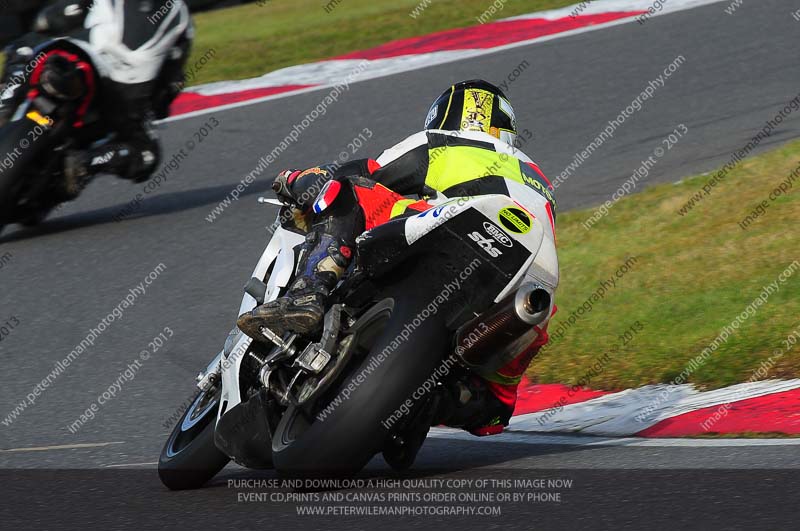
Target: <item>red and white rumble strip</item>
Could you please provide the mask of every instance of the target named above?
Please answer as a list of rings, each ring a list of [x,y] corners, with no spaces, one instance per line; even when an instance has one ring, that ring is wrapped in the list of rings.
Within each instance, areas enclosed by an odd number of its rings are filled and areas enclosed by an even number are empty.
[[[173,119],[229,107],[234,107],[327,87],[340,87],[347,91],[351,83],[486,54],[505,49],[633,21],[643,24],[653,16],[691,8],[722,0],[589,0],[571,6],[504,19],[487,21],[484,17],[481,24],[390,42],[371,49],[354,52],[322,61],[285,68],[256,78],[237,81],[227,81],[192,87],[180,96],[172,106]],[[492,15],[502,15],[502,8]]]
[[[711,391],[700,392],[690,385],[653,385],[616,392],[593,391],[556,384],[535,385],[523,383],[515,413],[508,428],[509,432],[548,433],[573,433],[606,436],[681,437],[711,434],[734,434],[746,432],[800,434],[800,379],[749,382]]]

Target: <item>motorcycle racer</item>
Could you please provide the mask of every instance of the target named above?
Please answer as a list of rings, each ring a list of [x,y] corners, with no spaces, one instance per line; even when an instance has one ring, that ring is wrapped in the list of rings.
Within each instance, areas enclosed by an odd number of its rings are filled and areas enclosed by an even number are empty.
[[[183,87],[183,71],[193,37],[193,29],[188,9],[182,0],[58,0],[43,8],[35,19],[33,31],[9,46],[0,101],[0,119],[15,108],[19,98],[26,96],[16,90],[29,74],[37,81],[39,88],[57,101],[78,103],[96,90],[104,96],[103,120],[109,135],[88,150],[68,152],[64,158],[65,194],[74,199],[94,174],[108,173],[137,182],[145,181],[159,164],[161,149],[157,134],[152,124],[153,120],[167,117],[169,106]],[[102,79],[96,81],[87,75],[78,58],[73,55],[57,52],[35,57],[35,49],[45,41],[65,36],[82,47],[92,58]],[[27,72],[32,61],[36,64],[33,72]]]
[[[309,213],[312,225],[303,247],[296,278],[286,295],[240,316],[237,326],[256,340],[266,340],[260,329],[267,328],[279,334],[287,331],[308,334],[320,329],[327,299],[351,262],[356,238],[364,231],[396,218],[417,214],[432,207],[426,200],[408,199],[405,195],[448,198],[495,194],[507,195],[536,217],[545,221],[545,243],[555,252],[555,229],[556,203],[551,184],[533,161],[514,146],[517,131],[514,111],[504,93],[497,87],[483,80],[470,80],[454,84],[434,101],[425,120],[424,129],[387,150],[375,160],[354,161],[343,166],[320,166],[303,171],[288,170],[278,175],[273,186],[277,196],[303,213]],[[522,375],[539,349],[548,341],[546,320],[538,326],[536,339],[510,362],[495,373],[463,382],[464,388],[450,390],[448,403],[438,421],[453,426],[461,426],[477,436],[499,433],[508,422],[516,402],[516,391]]]

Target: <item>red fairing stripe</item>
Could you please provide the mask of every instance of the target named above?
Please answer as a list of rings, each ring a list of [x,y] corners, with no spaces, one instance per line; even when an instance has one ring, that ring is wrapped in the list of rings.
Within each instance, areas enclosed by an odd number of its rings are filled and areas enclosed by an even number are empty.
[[[552,231],[554,238],[554,243],[557,244],[554,216],[552,210],[552,205],[547,201],[545,206],[551,226]]]
[[[38,96],[39,92],[36,86],[38,85],[44,65],[51,56],[58,55],[63,57],[76,65],[77,69],[82,71],[84,75],[84,80],[87,86],[87,93],[77,111],[77,119],[73,125],[77,128],[84,126],[83,118],[94,96],[96,84],[95,83],[94,71],[91,65],[83,60],[77,55],[60,50],[53,50],[46,53],[44,58],[37,64],[31,76],[31,88],[28,94],[28,99],[33,99]]]
[[[427,200],[420,200],[416,202],[408,205],[406,209],[414,210],[420,212],[424,212],[424,211],[434,207],[435,205],[430,204]]]
[[[520,203],[517,201],[512,199],[515,204],[526,213],[532,218],[530,219],[536,219],[536,216]]]
[[[555,189],[549,180],[535,163],[531,162],[525,164],[529,165],[544,181],[545,181],[551,191],[555,191]]]
[[[368,159],[367,164],[370,175],[381,168],[381,165],[376,161],[372,159]]]
[[[552,191],[556,191],[552,184],[549,180],[535,163],[530,162],[525,164],[529,166],[544,180],[548,187]],[[549,201],[546,204],[546,209],[551,226],[554,237],[555,241],[555,224],[554,215],[552,210],[552,206]]]
[[[83,118],[95,94],[95,84],[94,69],[87,63],[82,61],[77,64],[79,70],[83,70],[88,89],[87,95],[78,111],[79,120],[75,122],[75,127],[81,127],[83,124]]]

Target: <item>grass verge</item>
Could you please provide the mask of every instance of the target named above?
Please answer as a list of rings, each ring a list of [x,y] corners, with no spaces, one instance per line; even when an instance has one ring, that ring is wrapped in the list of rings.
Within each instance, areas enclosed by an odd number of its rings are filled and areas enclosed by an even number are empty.
[[[565,213],[559,217],[559,253],[562,275],[557,297],[559,310],[550,326],[552,342],[533,363],[527,375],[537,382],[582,383],[596,389],[620,389],[655,383],[693,383],[702,388],[716,388],[750,380],[798,377],[800,373],[800,345],[800,265],[763,305],[743,315],[750,303],[791,264],[800,259],[800,142],[795,142],[743,162],[686,216],[677,215],[678,209],[709,180],[709,175],[693,177],[676,184],[659,185],[617,201],[607,216],[587,231],[582,224],[595,209]],[[628,260],[628,271],[600,298],[591,296],[601,291],[600,282],[611,277]],[[728,326],[731,333],[700,363],[692,363]],[[741,223],[764,200],[768,204],[763,213],[743,229]],[[768,196],[780,183],[789,181],[792,187],[772,202]],[[621,337],[633,325],[628,339]]]

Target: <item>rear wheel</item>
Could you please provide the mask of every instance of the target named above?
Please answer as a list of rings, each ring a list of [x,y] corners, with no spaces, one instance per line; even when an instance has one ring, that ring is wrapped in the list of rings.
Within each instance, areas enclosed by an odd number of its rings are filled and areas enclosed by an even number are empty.
[[[404,287],[394,299],[394,307],[388,319],[375,324],[379,329],[367,355],[342,380],[338,389],[328,395],[312,416],[293,406],[287,409],[273,436],[273,461],[278,472],[293,475],[352,475],[364,467],[375,454],[384,448],[392,421],[402,415],[401,407],[440,363],[449,343],[450,334],[437,314],[422,320],[417,319],[418,313],[429,303],[430,293],[420,287],[412,288]],[[398,341],[404,330],[412,323],[418,324],[406,338]]]
[[[200,392],[174,428],[163,449],[158,464],[159,477],[164,485],[173,490],[179,490],[199,488],[224,468],[230,459],[215,446],[214,433],[221,389],[216,386],[206,391]]]

